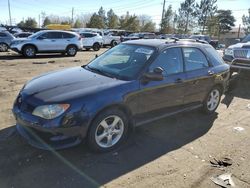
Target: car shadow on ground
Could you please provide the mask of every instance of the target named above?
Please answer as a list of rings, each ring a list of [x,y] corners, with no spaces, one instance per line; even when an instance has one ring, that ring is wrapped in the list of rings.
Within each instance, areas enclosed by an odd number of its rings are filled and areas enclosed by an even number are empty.
[[[229,107],[235,97],[246,99],[250,99],[250,84],[249,79],[250,81],[250,76],[249,71],[247,72],[248,71],[244,72],[244,71],[239,74],[235,74],[231,77],[229,86],[229,90],[225,93],[225,97],[223,98],[222,103]]]
[[[201,137],[209,131],[217,117],[217,113],[210,115],[205,115],[198,111],[188,112],[167,118],[136,128],[134,133],[130,135],[129,139],[118,150],[111,152],[102,154],[98,154],[90,152],[84,143],[73,148],[57,151],[48,151],[40,150],[28,145],[25,140],[16,133],[14,126],[0,131],[0,153],[0,187],[97,187],[105,184],[148,163]]]
[[[60,53],[43,54],[37,54],[35,57],[29,58],[17,53],[9,52],[6,54],[6,52],[3,56],[0,52],[0,60],[9,60],[24,59],[37,59],[52,58],[64,58],[69,56],[63,55]]]
[[[61,53],[51,53],[47,54],[47,53],[42,54],[38,54],[34,57],[30,58],[26,57],[21,54],[16,53],[11,51],[8,52],[3,54],[2,55],[0,51],[0,60],[8,60],[25,59],[37,59],[54,58],[61,58],[70,57],[66,55],[64,55]],[[98,53],[98,51],[90,50],[79,50],[78,53],[87,52],[85,51],[96,53]]]

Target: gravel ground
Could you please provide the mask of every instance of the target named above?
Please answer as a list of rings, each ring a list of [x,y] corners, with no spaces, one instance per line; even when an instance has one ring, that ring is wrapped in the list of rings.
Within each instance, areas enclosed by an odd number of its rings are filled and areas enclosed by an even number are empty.
[[[15,122],[11,110],[14,100],[24,83],[33,77],[46,72],[85,64],[96,56],[96,52],[90,51],[78,52],[76,57],[66,57],[58,55],[42,55],[32,59],[26,59],[12,52],[0,53],[0,162],[0,188],[15,187],[21,188],[34,187],[94,187],[98,186],[111,187],[166,187],[170,188],[193,187],[219,187],[210,180],[211,177],[225,173],[232,173],[232,178],[237,187],[250,187],[250,138],[250,77],[247,73],[240,75],[234,75],[231,85],[231,90],[224,96],[216,113],[208,116],[196,111],[181,114],[139,127],[135,131],[121,148],[113,152],[102,154],[95,154],[90,152],[84,143],[72,148],[59,151],[43,151],[28,145],[17,133],[14,126]],[[214,158],[221,159],[225,157],[232,159],[232,165],[224,168],[212,167],[209,161]],[[102,49],[98,54],[106,50]],[[242,130],[235,127],[244,128]]]

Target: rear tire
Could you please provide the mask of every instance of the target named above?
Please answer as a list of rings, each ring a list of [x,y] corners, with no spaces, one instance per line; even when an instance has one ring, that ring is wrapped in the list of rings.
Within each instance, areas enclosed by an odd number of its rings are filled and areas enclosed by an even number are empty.
[[[99,51],[100,49],[100,44],[98,43],[94,43],[93,48],[94,51]]]
[[[0,52],[7,52],[9,48],[7,44],[3,43],[0,43]]]
[[[31,58],[36,56],[36,48],[34,46],[30,45],[26,46],[25,46],[22,51],[22,54],[26,57],[27,57]]]
[[[72,57],[76,55],[77,54],[78,48],[75,46],[73,45],[71,45],[67,47],[66,51],[67,55]]]
[[[112,150],[116,148],[127,138],[129,122],[127,117],[125,113],[119,109],[113,108],[112,109],[108,109],[100,113],[93,121],[90,127],[87,138],[88,146],[90,149],[96,152],[107,152]]]
[[[207,114],[211,114],[215,112],[217,108],[220,103],[222,93],[221,88],[217,87],[213,87],[215,88],[211,89],[203,103],[203,112]]]

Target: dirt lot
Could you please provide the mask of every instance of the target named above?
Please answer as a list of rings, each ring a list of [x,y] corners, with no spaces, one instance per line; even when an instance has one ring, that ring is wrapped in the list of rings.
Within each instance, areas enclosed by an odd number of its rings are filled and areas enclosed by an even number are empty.
[[[100,154],[94,154],[90,152],[84,143],[70,149],[58,151],[43,151],[30,146],[17,134],[14,126],[15,122],[11,112],[13,102],[24,83],[37,75],[50,71],[84,64],[95,57],[96,52],[80,52],[73,58],[50,55],[40,56],[33,59],[26,59],[13,53],[0,53],[0,154],[0,187],[20,187],[94,187],[98,186],[111,187],[171,187],[175,188],[186,187],[217,187],[209,178],[228,172],[233,174],[233,179],[237,187],[250,187],[250,86],[250,76],[234,76],[232,83],[233,89],[223,97],[216,114],[208,116],[204,115],[198,111],[190,112],[168,118],[137,128],[126,143],[118,150],[110,153]],[[232,166],[222,168],[212,167],[209,162],[212,158],[220,159],[224,157],[231,158],[233,162]],[[240,127],[245,129],[240,131],[233,128]],[[97,52],[102,54],[104,50]]]

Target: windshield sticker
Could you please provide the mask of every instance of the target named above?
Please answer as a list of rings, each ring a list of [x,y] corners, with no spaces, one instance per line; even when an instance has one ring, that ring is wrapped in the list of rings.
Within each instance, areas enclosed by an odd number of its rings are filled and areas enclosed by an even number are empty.
[[[154,51],[149,49],[143,48],[138,48],[138,50],[137,48],[135,52],[138,53],[142,53],[147,55],[151,55],[153,52]]]

